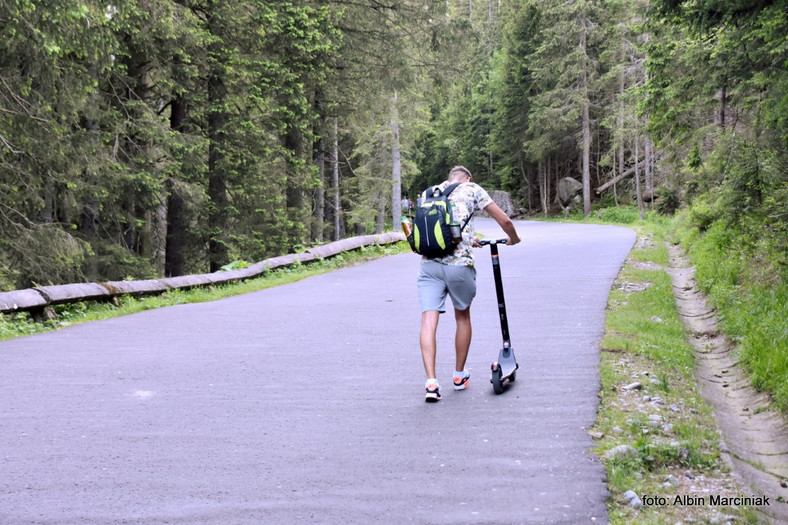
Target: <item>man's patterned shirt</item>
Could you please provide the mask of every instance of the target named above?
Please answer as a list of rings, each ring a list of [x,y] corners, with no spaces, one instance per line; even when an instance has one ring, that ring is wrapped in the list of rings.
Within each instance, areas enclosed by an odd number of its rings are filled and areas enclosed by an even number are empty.
[[[455,204],[455,219],[461,226],[473,211],[480,211],[493,202],[488,193],[480,186],[472,182],[467,182],[459,185],[449,196],[449,202]],[[432,258],[422,257],[422,262],[432,260],[448,265],[469,266],[474,266],[473,248],[472,244],[475,232],[473,219],[471,220],[462,232],[462,240],[452,254],[438,258]],[[450,185],[449,181],[445,181],[438,186],[442,191]],[[421,194],[421,199],[426,198],[426,190]]]

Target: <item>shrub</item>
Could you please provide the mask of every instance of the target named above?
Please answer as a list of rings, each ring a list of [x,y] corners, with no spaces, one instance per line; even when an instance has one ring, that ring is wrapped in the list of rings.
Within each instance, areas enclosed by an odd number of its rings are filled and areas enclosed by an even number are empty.
[[[12,281],[16,288],[25,288],[35,284],[43,285],[82,281],[84,277],[82,266],[92,254],[90,245],[57,224],[42,224],[30,228],[12,242],[3,242],[3,256],[9,264],[2,263],[9,271],[8,277],[4,278],[3,286],[7,287]]]
[[[694,201],[690,209],[690,222],[692,226],[697,227],[700,232],[705,232],[718,217],[715,209],[712,205],[708,196],[704,195]]]
[[[638,209],[633,207],[612,207],[608,208],[604,208],[600,210],[600,218],[602,221],[620,224],[631,224],[637,222],[640,217],[640,213]]]
[[[658,190],[658,197],[655,202],[655,210],[662,215],[674,215],[679,208],[681,203],[678,191],[674,188],[663,187]]]

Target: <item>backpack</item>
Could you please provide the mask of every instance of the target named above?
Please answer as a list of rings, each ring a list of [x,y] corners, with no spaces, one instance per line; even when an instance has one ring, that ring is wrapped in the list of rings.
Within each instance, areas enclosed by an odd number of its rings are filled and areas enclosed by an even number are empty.
[[[451,207],[448,197],[461,183],[453,183],[441,191],[438,186],[428,188],[425,193],[425,198],[418,203],[413,223],[413,231],[408,237],[408,241],[413,251],[429,258],[438,258],[451,254],[458,244],[452,242],[453,236],[451,231],[453,219],[451,212]],[[471,219],[473,212],[459,229],[460,234]],[[455,227],[460,226],[455,223]]]

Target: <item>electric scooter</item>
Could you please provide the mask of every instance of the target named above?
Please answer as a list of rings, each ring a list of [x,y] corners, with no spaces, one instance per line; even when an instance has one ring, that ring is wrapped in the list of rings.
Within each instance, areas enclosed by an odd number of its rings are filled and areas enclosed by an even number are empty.
[[[497,244],[506,244],[507,239],[500,239],[496,240],[481,240],[480,245],[490,245],[493,270],[503,341],[503,346],[499,353],[498,360],[491,365],[491,381],[495,394],[501,394],[504,390],[504,385],[506,381],[514,382],[516,378],[516,372],[519,367],[512,349],[508,326],[498,251]]]

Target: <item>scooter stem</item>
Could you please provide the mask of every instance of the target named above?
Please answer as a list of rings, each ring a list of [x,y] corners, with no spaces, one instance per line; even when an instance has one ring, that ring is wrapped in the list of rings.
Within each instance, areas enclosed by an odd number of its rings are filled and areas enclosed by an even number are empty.
[[[511,343],[506,312],[505,301],[502,281],[498,249],[496,243],[490,243],[491,254],[498,306],[500,320],[503,339],[503,346],[505,350],[511,347]]]

